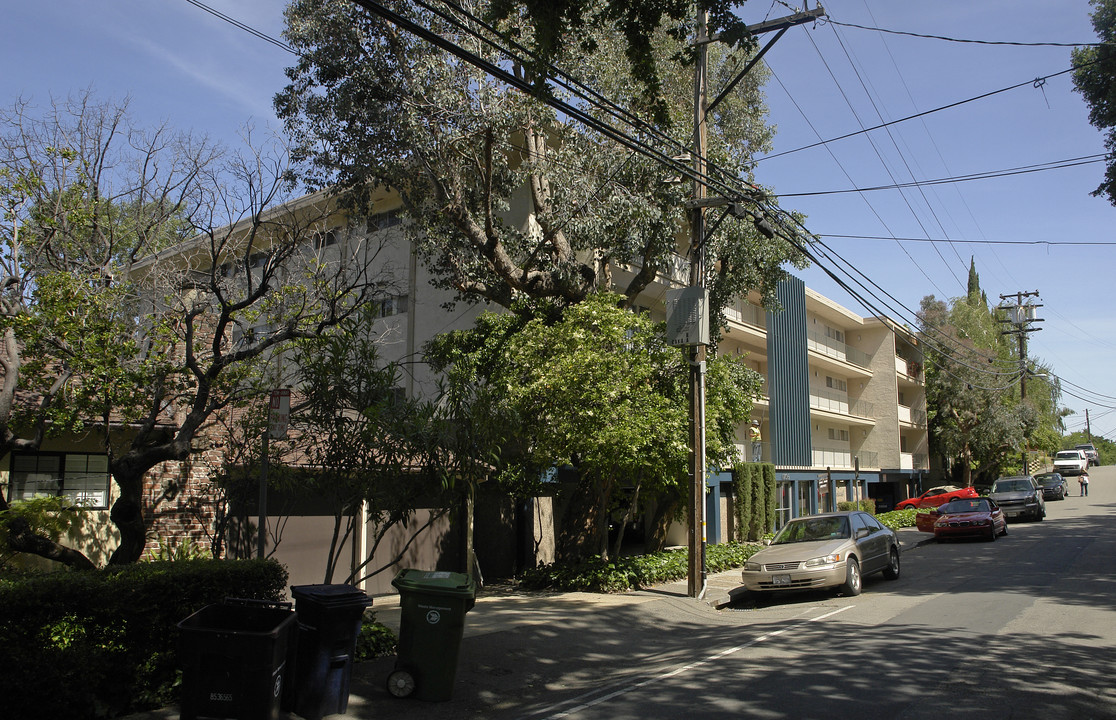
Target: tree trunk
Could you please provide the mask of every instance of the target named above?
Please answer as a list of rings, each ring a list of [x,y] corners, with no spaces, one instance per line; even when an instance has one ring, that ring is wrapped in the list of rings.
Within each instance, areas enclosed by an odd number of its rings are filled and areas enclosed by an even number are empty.
[[[110,518],[120,534],[120,542],[109,558],[109,565],[119,565],[135,563],[140,559],[146,546],[147,525],[143,517],[142,494],[143,473],[127,473],[113,470],[113,479],[121,493],[110,510]]]
[[[62,563],[72,568],[80,570],[90,570],[95,569],[95,565],[81,552],[63,546],[45,536],[35,533],[25,519],[17,518],[8,525],[8,543],[11,549],[20,552],[39,556]]]

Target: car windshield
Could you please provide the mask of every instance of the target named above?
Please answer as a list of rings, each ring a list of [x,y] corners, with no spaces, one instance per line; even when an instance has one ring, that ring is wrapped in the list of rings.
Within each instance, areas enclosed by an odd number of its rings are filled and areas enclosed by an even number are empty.
[[[952,501],[940,507],[939,512],[946,514],[953,514],[969,512],[990,512],[990,506],[987,500],[983,499],[973,499],[969,500],[958,500]]]
[[[1080,456],[1077,451],[1063,451],[1056,454],[1055,459],[1079,460]]]
[[[993,493],[1002,492],[1022,492],[1032,489],[1028,481],[1021,479],[1015,479],[1011,480],[1004,480],[995,482],[991,490]]]
[[[772,541],[772,545],[831,539],[845,539],[850,537],[848,517],[821,517],[800,519],[789,522],[775,537]]]
[[[1042,476],[1036,476],[1036,480],[1038,480],[1041,484],[1046,485],[1055,485],[1059,484],[1061,480],[1059,476],[1053,475],[1044,475]]]

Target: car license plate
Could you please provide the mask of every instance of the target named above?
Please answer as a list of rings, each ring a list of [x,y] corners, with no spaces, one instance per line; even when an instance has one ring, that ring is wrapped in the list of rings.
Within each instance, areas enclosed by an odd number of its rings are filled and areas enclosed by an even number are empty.
[[[791,585],[791,576],[788,574],[783,574],[781,575],[772,575],[772,585]]]

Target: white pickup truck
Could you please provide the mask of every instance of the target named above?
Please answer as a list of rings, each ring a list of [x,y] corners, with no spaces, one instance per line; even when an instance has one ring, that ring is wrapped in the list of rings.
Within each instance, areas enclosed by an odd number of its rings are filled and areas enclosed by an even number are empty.
[[[1089,460],[1084,451],[1079,449],[1063,450],[1056,453],[1053,460],[1054,471],[1059,473],[1065,476],[1086,474],[1089,466]]]

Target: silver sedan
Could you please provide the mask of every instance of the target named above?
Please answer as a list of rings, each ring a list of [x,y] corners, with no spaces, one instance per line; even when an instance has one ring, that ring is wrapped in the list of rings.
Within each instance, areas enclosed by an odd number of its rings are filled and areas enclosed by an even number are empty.
[[[745,589],[754,592],[764,592],[838,587],[847,596],[860,595],[863,577],[879,571],[889,580],[898,579],[900,572],[900,543],[895,532],[884,526],[871,514],[859,511],[851,511],[803,517],[791,520],[780,530],[767,546],[747,560],[742,576]]]

